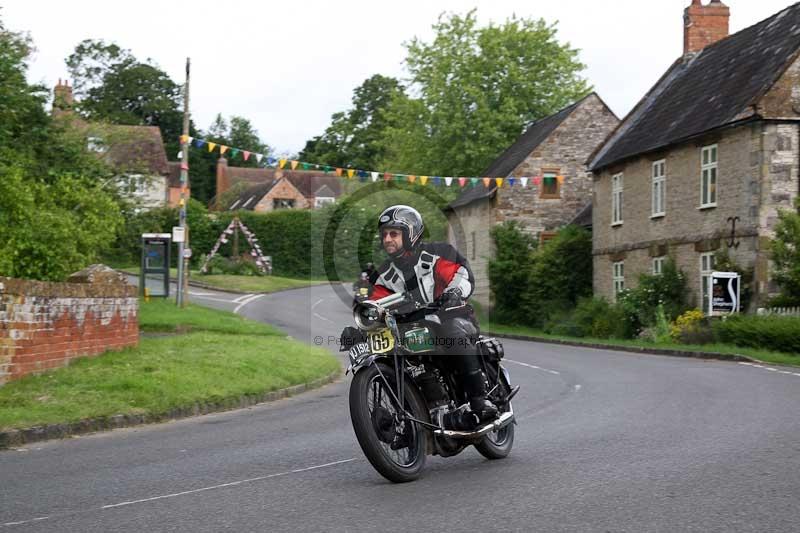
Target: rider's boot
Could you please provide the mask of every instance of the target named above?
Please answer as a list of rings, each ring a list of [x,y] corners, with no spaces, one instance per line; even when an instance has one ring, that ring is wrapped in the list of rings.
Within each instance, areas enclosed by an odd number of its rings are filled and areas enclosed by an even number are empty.
[[[474,370],[465,374],[464,379],[465,390],[469,399],[470,407],[473,413],[477,416],[479,423],[485,422],[493,420],[497,417],[498,411],[497,407],[487,398],[486,383],[484,375],[481,370]]]

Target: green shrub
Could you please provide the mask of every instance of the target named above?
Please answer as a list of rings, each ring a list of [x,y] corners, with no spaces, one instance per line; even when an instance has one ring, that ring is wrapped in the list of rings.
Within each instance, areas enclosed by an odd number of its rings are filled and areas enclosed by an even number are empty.
[[[800,355],[800,317],[738,315],[729,317],[724,320],[715,321],[713,327],[715,335],[720,342],[746,347],[753,347]]]
[[[782,292],[782,304],[800,305],[800,214],[796,211],[780,210],[778,214],[779,220],[775,227],[775,237],[771,244],[771,258],[774,263],[774,279],[780,285]],[[796,205],[800,210],[800,199],[796,199]]]
[[[536,241],[529,235],[521,231],[519,224],[515,222],[508,222],[491,228],[491,234],[496,246],[496,255],[488,264],[488,274],[494,298],[494,307],[492,311],[492,319],[502,323],[517,324],[525,322],[526,318],[521,310],[521,297],[526,293],[531,275],[531,267],[533,263],[533,256],[536,249]]]
[[[258,276],[262,275],[257,265],[252,261],[244,259],[232,259],[217,255],[211,259],[206,267],[206,275],[222,274],[233,275]]]

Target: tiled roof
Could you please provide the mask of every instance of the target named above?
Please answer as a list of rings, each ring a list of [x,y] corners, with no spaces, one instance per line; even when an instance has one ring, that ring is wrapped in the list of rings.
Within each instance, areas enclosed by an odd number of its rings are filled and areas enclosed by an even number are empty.
[[[791,61],[797,58],[800,47],[800,2],[763,21],[706,47],[695,55],[689,55],[676,61],[650,91],[629,114],[594,156],[590,164],[592,170],[597,170],[630,157],[668,146],[706,132],[755,116],[754,106],[780,76]]]
[[[493,177],[506,177],[538,147],[584,100],[594,93],[590,94],[570,105],[551,115],[532,123],[520,137],[496,159],[491,164],[480,176]],[[462,207],[480,199],[489,198],[495,194],[496,185],[493,179],[489,187],[481,185],[468,188],[455,200],[449,204],[450,208]]]
[[[226,208],[228,210],[238,210],[242,209],[249,210],[253,210],[258,203],[271,189],[277,182],[275,179],[270,181],[266,182],[249,187],[241,192]]]
[[[593,224],[592,221],[592,204],[590,201],[585,207],[581,209],[575,217],[571,220],[569,224],[580,226],[586,228],[591,228]]]
[[[321,187],[326,186],[333,192],[332,196],[337,197],[341,194],[343,189],[341,182],[342,178],[332,175],[317,171],[291,170],[286,170],[270,168],[251,168],[226,166],[225,171],[231,184],[244,181],[249,183],[256,184],[274,180],[285,176],[306,198],[313,198]]]
[[[107,157],[112,165],[120,171],[143,172],[165,176],[169,175],[169,170],[167,158],[159,127],[152,126],[131,126],[115,125],[109,127],[109,138],[104,140],[108,145]]]

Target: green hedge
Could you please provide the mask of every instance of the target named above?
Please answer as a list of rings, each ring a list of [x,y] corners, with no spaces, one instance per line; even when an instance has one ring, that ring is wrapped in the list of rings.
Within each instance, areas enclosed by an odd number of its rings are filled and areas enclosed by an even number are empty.
[[[788,353],[800,354],[800,317],[763,316],[741,315],[718,321],[713,326],[716,337],[721,342],[746,347],[754,347]]]

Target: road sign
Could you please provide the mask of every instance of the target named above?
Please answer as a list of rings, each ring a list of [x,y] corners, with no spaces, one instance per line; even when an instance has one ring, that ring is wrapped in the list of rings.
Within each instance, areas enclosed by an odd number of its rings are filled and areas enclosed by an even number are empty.
[[[172,241],[178,243],[185,242],[185,228],[183,227],[177,226],[172,228]]]

